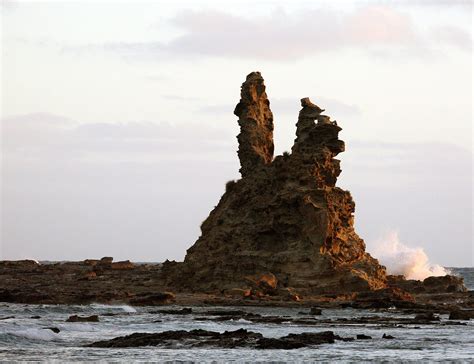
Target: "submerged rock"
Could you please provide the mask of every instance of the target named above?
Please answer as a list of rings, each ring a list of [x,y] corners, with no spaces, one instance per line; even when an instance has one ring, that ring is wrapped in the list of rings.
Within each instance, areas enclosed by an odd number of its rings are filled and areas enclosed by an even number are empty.
[[[183,308],[181,309],[170,309],[154,311],[152,313],[162,314],[177,315],[185,315],[192,314],[192,308]]]
[[[68,322],[99,322],[99,316],[97,315],[86,316],[82,317],[77,315],[72,315],[65,321]]]

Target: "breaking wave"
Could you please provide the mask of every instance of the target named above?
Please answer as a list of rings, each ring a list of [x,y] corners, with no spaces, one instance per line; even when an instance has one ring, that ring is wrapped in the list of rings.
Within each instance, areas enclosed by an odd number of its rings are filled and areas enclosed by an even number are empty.
[[[388,273],[394,275],[403,275],[408,279],[422,280],[430,276],[443,276],[449,274],[450,271],[439,265],[431,263],[423,248],[419,247],[412,248],[400,242],[397,231],[391,231],[376,242],[371,250],[373,254],[382,264],[386,266]]]
[[[102,310],[121,310],[122,312],[129,313],[135,313],[137,312],[136,308],[133,307],[128,305],[118,305],[98,304],[91,304],[90,307],[95,309]]]
[[[23,338],[28,340],[41,341],[50,341],[57,340],[58,335],[54,333],[50,330],[45,328],[25,328],[17,330],[8,332],[4,332],[0,333],[0,342],[4,340],[8,342],[9,337],[17,342],[19,340],[14,338]]]

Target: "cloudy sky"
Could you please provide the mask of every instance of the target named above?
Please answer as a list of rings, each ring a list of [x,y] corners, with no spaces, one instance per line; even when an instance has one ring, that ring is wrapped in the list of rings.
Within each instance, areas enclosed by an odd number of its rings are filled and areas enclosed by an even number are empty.
[[[199,235],[199,226],[218,201],[226,181],[238,178],[237,123],[232,111],[239,98],[240,85],[250,71],[260,70],[265,79],[275,120],[275,146],[277,155],[292,147],[300,98],[308,96],[341,124],[348,150],[341,156],[343,172],[338,185],[351,191],[356,202],[356,228],[371,250],[380,239],[396,230],[404,245],[423,248],[433,262],[449,266],[473,266],[472,165],[472,6],[470,1],[231,1],[128,1],[27,2],[2,0],[1,116],[2,120],[1,229],[0,259],[70,260],[105,256],[142,261],[180,260]]]

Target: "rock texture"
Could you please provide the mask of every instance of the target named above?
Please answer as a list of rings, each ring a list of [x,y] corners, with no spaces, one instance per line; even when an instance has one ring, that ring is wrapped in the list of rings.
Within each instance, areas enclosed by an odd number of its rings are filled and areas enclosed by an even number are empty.
[[[251,72],[247,77],[241,88],[241,99],[234,110],[234,114],[239,117],[238,121],[241,131],[237,138],[239,143],[238,155],[240,160],[241,166],[240,170],[242,177],[245,177],[253,172],[258,167],[272,162],[274,149],[273,138],[273,115],[270,109],[270,103],[266,95],[264,81],[259,72]]]
[[[348,341],[352,341],[334,334],[332,331],[292,334],[279,338],[265,338],[262,334],[242,329],[222,333],[198,329],[188,331],[167,331],[156,333],[134,333],[130,335],[115,338],[108,340],[91,343],[86,347],[105,348],[124,348],[148,346],[156,346],[166,348],[180,349],[217,347],[218,348],[240,348],[265,349],[281,349],[286,350],[307,347],[324,344],[333,344],[335,340]]]
[[[294,288],[306,293],[349,292],[383,288],[386,283],[385,268],[365,252],[365,244],[354,230],[353,225],[355,204],[349,192],[335,186],[337,178],[341,172],[339,160],[334,157],[344,151],[344,142],[337,138],[341,128],[327,116],[322,114],[323,110],[306,98],[301,100],[301,109],[296,127],[296,138],[291,154],[287,153],[272,160],[273,148],[272,132],[273,120],[261,75],[256,72],[250,74],[242,85],[241,99],[235,110],[242,130],[238,137],[242,179],[227,184],[225,193],[214,210],[201,226],[202,235],[188,251],[183,264],[165,265],[173,283],[186,289],[209,291],[248,286],[249,277],[265,274],[273,274],[278,280],[278,289]]]
[[[174,294],[165,291],[159,276],[161,271],[161,265],[155,264],[134,264],[130,262],[120,262],[114,263],[112,257],[106,257],[100,260],[87,259],[81,262],[62,262],[47,264],[40,264],[32,260],[14,261],[0,261],[0,302],[40,303],[51,304],[75,304],[125,302],[135,305],[145,305],[168,304],[174,301]]]

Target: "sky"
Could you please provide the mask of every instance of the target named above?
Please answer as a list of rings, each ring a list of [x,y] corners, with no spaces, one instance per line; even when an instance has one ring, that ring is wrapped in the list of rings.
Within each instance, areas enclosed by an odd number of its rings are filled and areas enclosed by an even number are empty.
[[[346,143],[346,152],[340,155],[342,171],[337,185],[351,191],[356,203],[355,224],[370,253],[378,242],[395,231],[405,246],[423,248],[431,262],[448,266],[473,266],[472,31],[473,8],[470,1],[192,1],[56,1],[50,2],[1,0],[1,226],[0,259],[75,260],[105,256],[142,261],[183,260],[186,251],[200,236],[199,226],[219,200],[227,180],[239,179],[236,136],[240,130],[232,110],[239,99],[240,86],[249,72],[261,71],[274,114],[276,155],[292,148],[301,97],[309,97],[344,128],[340,136]]]

